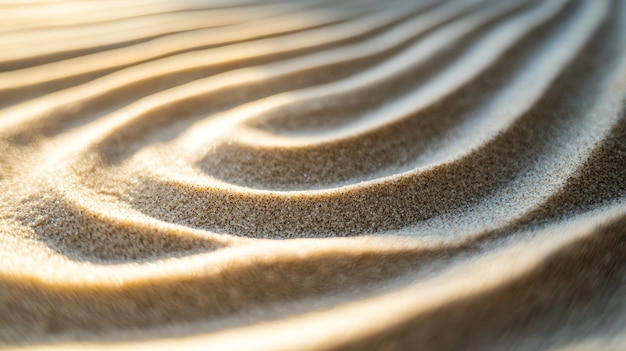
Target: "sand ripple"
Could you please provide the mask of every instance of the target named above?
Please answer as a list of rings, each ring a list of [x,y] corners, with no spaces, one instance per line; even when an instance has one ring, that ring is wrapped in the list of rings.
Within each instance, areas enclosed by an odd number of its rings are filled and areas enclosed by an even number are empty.
[[[620,0],[569,1],[493,0],[406,1],[242,0],[32,1],[0,0],[0,346],[40,348],[178,348],[274,350],[469,350],[620,349],[626,347],[626,5]]]

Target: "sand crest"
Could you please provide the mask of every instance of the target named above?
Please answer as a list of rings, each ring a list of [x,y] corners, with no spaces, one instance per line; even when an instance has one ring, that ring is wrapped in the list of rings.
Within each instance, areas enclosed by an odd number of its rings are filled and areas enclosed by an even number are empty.
[[[300,0],[124,1],[0,0],[0,348],[61,349],[372,350],[626,350],[626,5],[625,1],[435,0]]]

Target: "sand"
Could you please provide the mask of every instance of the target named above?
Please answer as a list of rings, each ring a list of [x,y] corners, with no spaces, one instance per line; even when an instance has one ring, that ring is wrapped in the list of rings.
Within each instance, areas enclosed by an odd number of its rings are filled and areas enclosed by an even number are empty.
[[[445,1],[369,0],[58,1],[2,0],[0,10],[0,347],[11,349],[394,350],[622,350],[626,348],[626,5],[624,1],[449,0]]]

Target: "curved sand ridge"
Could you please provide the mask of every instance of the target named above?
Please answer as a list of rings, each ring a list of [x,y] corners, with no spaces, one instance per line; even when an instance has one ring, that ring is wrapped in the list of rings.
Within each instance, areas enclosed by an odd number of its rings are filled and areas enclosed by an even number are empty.
[[[273,350],[487,350],[620,349],[626,347],[626,10],[624,1],[449,0],[445,1],[243,1],[6,1],[0,1],[0,341],[10,348],[177,348]]]

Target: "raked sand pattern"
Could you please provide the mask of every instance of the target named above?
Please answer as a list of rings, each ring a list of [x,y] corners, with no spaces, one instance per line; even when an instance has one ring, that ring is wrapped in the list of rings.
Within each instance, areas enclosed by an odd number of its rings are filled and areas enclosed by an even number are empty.
[[[159,0],[111,1],[0,0],[0,344],[6,348],[31,349],[381,350],[626,350],[626,1],[414,0],[271,0]]]

